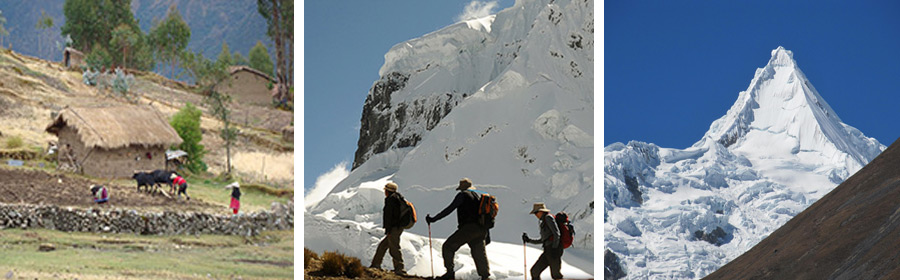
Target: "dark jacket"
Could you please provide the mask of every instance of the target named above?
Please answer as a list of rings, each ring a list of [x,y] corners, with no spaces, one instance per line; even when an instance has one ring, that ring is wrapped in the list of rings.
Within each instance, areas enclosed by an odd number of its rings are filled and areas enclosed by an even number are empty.
[[[458,227],[459,227],[465,224],[474,223],[478,223],[478,206],[480,195],[472,191],[465,190],[459,192],[449,206],[448,206],[434,217],[433,216],[434,221],[439,220],[448,215],[453,211],[456,210],[458,219]]]
[[[237,200],[240,200],[241,193],[240,188],[232,188],[232,190],[231,197]]]
[[[401,203],[403,203],[403,196],[396,192],[392,192],[390,195],[386,196],[384,200],[383,215],[383,224],[385,229],[390,229],[396,227],[400,227],[400,217]]]
[[[530,239],[529,242],[535,244],[541,244],[545,248],[558,248],[560,244],[561,235],[553,214],[547,213],[540,221],[540,229],[541,239]]]

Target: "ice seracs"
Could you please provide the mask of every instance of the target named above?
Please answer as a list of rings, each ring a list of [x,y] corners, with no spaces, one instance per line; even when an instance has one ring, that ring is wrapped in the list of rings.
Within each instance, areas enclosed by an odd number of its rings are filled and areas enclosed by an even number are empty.
[[[627,144],[615,143],[604,148],[604,219],[607,248],[618,256],[629,278],[663,277],[670,278],[699,278],[711,272],[751,247],[774,230],[853,174],[880,153],[886,147],[842,121],[801,71],[791,51],[778,47],[772,51],[768,64],[757,70],[747,89],[739,93],[738,98],[725,115],[713,122],[707,132],[692,146],[684,149],[664,148],[648,143],[633,141]]]

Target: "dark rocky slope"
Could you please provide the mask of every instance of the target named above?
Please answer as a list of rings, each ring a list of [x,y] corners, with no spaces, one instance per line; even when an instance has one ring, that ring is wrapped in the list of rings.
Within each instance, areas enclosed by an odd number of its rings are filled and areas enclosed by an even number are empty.
[[[900,140],[898,140],[866,166],[751,249],[704,279],[900,279],[900,190]]]

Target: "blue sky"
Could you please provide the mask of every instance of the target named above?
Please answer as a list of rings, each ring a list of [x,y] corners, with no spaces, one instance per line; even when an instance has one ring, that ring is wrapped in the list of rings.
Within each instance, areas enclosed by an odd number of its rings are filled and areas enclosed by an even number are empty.
[[[724,115],[737,98],[739,92],[746,89],[757,68],[765,66],[773,49],[781,45],[794,52],[794,59],[810,81],[843,121],[886,145],[893,143],[900,135],[900,23],[900,1],[605,1],[605,32],[604,145],[635,140],[654,143],[662,147],[685,148],[700,139],[714,120]]]
[[[378,71],[384,62],[384,54],[395,44],[418,37],[454,23],[471,1],[435,1],[399,0],[390,1],[306,1],[304,5],[304,122],[304,189],[311,187],[319,176],[342,162],[352,163],[358,138],[362,107],[371,84],[379,78]],[[497,1],[495,12],[513,5],[513,0]]]

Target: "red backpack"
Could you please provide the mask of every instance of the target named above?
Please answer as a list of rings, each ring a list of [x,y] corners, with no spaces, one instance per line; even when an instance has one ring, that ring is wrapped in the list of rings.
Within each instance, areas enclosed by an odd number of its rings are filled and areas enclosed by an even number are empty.
[[[560,231],[561,238],[560,243],[563,249],[571,247],[573,242],[575,233],[573,225],[569,222],[568,214],[564,212],[559,212],[554,217]]]

